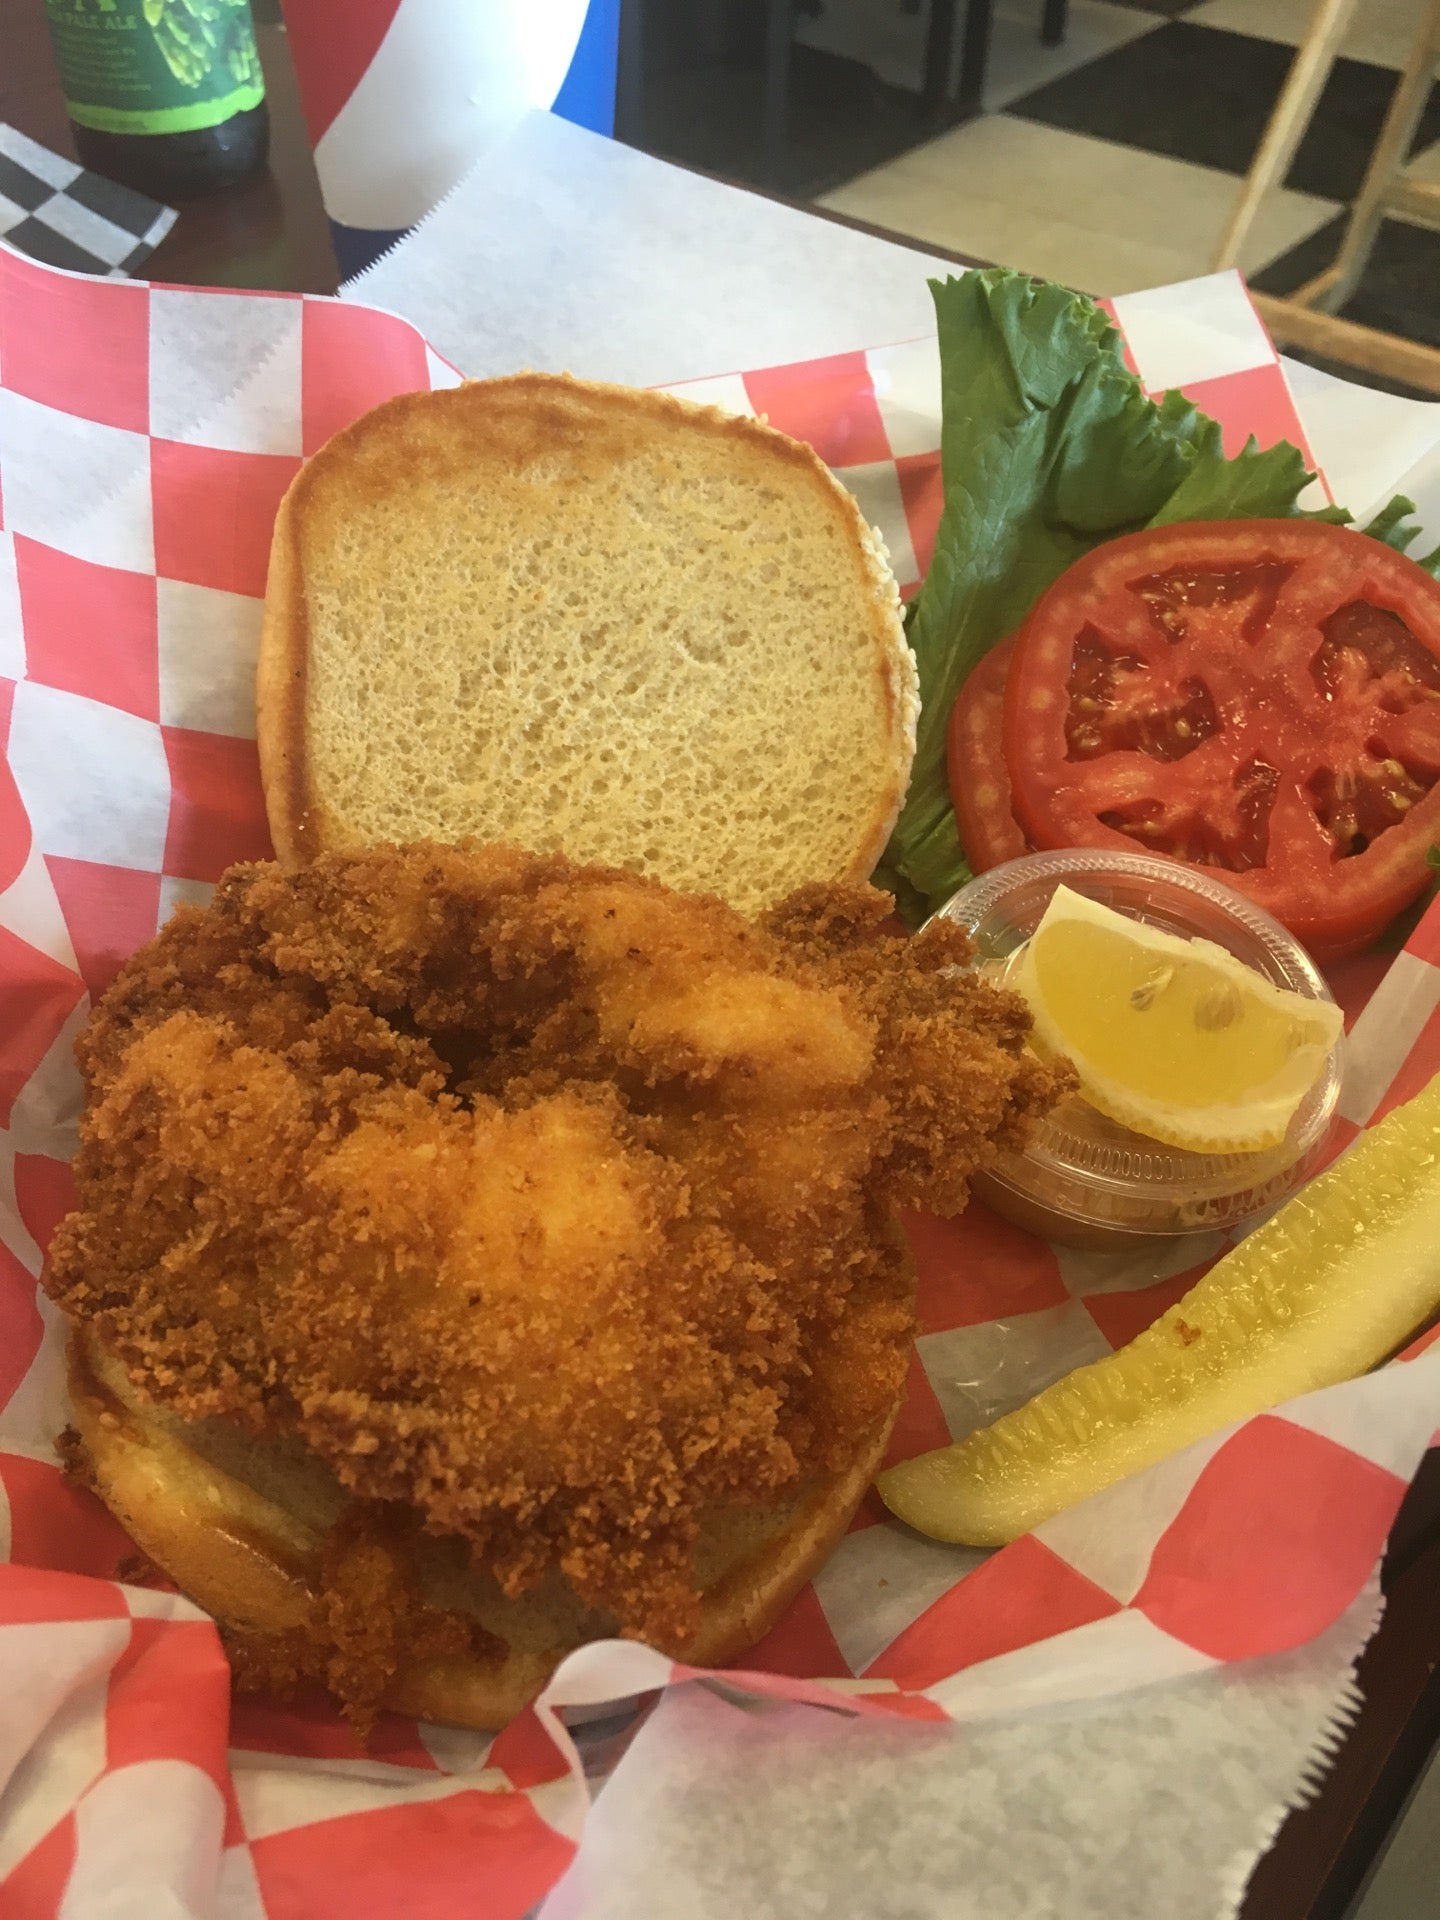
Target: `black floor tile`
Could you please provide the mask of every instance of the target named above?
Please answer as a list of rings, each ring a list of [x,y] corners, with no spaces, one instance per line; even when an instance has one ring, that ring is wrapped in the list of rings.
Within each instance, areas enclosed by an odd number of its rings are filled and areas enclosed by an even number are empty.
[[[1341,214],[1260,270],[1248,276],[1251,284],[1257,291],[1281,295],[1290,293],[1322,271],[1334,261],[1343,237],[1347,215]]]
[[[1144,37],[1095,60],[1008,106],[1011,115],[1241,175],[1247,171],[1295,53],[1290,46],[1173,19]],[[1398,76],[1392,70],[1344,58],[1337,62],[1287,181],[1299,191],[1348,202],[1357,192]],[[1416,145],[1424,147],[1440,138],[1440,91],[1433,90]]]
[[[862,64],[798,44],[792,49],[786,135],[778,167],[773,169],[764,143],[764,72],[747,65],[717,63],[671,71],[648,86],[634,125],[625,128],[628,142],[658,156],[741,181],[757,183],[802,197],[813,197],[920,144],[934,135],[912,91],[888,86]]]
[[[1440,235],[1396,221],[1384,221],[1360,287],[1341,311],[1346,319],[1440,348]],[[1251,277],[1258,291],[1276,294],[1288,294],[1328,266],[1336,256],[1345,227],[1342,216]]]

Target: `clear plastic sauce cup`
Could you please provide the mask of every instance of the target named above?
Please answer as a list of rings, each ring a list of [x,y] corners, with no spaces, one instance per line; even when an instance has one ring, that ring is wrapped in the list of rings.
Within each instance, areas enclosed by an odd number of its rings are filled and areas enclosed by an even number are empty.
[[[1115,1123],[1074,1095],[1037,1123],[1024,1150],[1006,1153],[973,1183],[975,1194],[1010,1221],[1049,1240],[1085,1248],[1121,1248],[1148,1239],[1229,1228],[1277,1204],[1302,1183],[1318,1159],[1339,1098],[1344,1041],[1341,1037],[1299,1107],[1281,1144],[1258,1152],[1205,1154],[1165,1145]],[[989,870],[958,892],[936,916],[962,925],[975,943],[974,967],[1001,986],[1060,884],[1136,920],[1182,936],[1211,940],[1279,986],[1319,1001],[1333,1001],[1326,982],[1302,945],[1273,918],[1210,874],[1159,858],[1093,850],[1031,854]]]

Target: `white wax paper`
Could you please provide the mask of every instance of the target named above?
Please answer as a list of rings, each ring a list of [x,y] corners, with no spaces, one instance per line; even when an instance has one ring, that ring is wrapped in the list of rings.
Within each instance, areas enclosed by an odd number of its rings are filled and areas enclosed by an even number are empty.
[[[412,235],[344,289],[345,297],[400,313],[422,330],[433,346],[471,378],[509,373],[526,367],[642,385],[658,385],[873,347],[933,331],[927,276],[955,271],[949,263],[676,168],[536,111],[505,141],[486,154]]]
[[[1296,1651],[1190,1677],[1089,1705],[960,1726],[875,1726],[806,1705],[730,1701],[695,1683],[668,1691],[598,1797],[574,1865],[539,1910],[541,1920],[955,1920],[1231,1920],[1254,1862],[1289,1807],[1308,1797],[1358,1703],[1350,1673],[1380,1613],[1373,1588],[1324,1634]]]

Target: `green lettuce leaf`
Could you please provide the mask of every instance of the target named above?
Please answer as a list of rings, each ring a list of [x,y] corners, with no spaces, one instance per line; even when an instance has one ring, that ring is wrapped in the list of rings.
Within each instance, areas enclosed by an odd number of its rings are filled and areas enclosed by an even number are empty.
[[[914,924],[969,879],[945,777],[946,731],[953,703],[968,673],[992,646],[1017,629],[1040,594],[1076,560],[1103,541],[1141,528],[1183,521],[1290,516],[1313,476],[1298,449],[1283,443],[1261,453],[1253,441],[1234,459],[1225,458],[1220,427],[1177,392],[1151,402],[1125,364],[1120,336],[1092,300],[1008,270],[994,269],[932,283],[941,359],[943,511],[930,572],[907,613],[907,631],[919,668],[922,709],[910,790],[876,879],[895,893],[901,913]],[[1403,524],[1411,503],[1397,501],[1364,530],[1403,551],[1418,531]],[[1345,522],[1350,516],[1332,507],[1315,517]]]
[[[1419,525],[1407,519],[1415,510],[1414,503],[1406,497],[1398,495],[1360,531],[1406,555],[1421,531]],[[1434,577],[1440,578],[1440,545],[1426,556],[1408,555]],[[1351,516],[1344,514],[1342,519],[1349,520]]]

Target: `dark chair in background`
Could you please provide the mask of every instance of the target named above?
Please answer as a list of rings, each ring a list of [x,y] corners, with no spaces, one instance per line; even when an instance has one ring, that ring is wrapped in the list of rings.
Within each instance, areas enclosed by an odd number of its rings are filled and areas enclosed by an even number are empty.
[[[993,18],[993,0],[931,0],[924,70],[923,97],[931,131],[937,132],[976,116],[981,110]],[[781,163],[785,137],[790,50],[795,16],[807,0],[768,0],[769,41],[766,96],[767,156],[776,167]],[[1066,33],[1069,0],[1042,0],[1040,38],[1046,46],[1062,44]],[[925,0],[897,0],[903,12],[919,14]],[[955,58],[957,33],[960,37],[958,71]]]
[[[652,152],[747,183],[807,198],[981,113],[993,23],[993,0],[889,0],[897,12],[916,18],[923,40],[919,93],[883,83],[859,59],[823,56],[795,39],[798,22],[844,8],[848,0],[622,0],[618,130],[621,138]],[[1065,34],[1068,0],[1036,0],[1037,30],[1045,45],[1059,44]],[[833,73],[818,81],[814,62],[831,57]],[[817,140],[817,120],[831,119],[831,137]],[[878,107],[864,96],[871,80],[873,95],[886,97]]]

